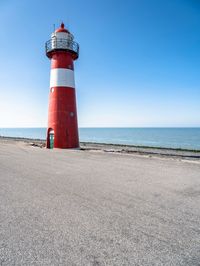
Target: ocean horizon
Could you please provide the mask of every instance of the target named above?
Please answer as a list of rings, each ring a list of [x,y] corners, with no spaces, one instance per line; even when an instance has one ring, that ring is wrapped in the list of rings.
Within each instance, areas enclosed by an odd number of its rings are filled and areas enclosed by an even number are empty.
[[[185,149],[200,150],[200,127],[144,127],[126,128],[114,127],[110,128],[106,127],[102,128],[92,127],[79,127],[79,136],[80,142],[86,142],[101,143],[114,144],[131,145],[142,146],[157,147],[170,148]],[[0,128],[0,136],[9,137],[14,137],[35,139],[39,139],[43,140],[46,139],[46,128],[42,127],[37,128]]]

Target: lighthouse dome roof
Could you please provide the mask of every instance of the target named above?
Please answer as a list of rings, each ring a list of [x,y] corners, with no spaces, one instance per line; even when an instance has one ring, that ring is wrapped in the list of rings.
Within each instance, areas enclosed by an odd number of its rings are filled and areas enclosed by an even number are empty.
[[[65,30],[65,26],[63,22],[62,22],[60,26],[55,32],[58,33],[56,32],[61,32],[70,33],[66,28]]]

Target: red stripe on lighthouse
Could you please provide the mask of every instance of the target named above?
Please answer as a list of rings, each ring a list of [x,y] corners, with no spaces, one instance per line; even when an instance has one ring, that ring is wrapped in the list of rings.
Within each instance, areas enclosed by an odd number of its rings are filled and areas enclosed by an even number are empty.
[[[60,51],[55,53],[54,53],[52,58],[51,61],[51,69],[56,68],[64,68],[74,70],[74,66],[72,58],[70,55],[71,54],[66,54],[66,52],[62,52]]]

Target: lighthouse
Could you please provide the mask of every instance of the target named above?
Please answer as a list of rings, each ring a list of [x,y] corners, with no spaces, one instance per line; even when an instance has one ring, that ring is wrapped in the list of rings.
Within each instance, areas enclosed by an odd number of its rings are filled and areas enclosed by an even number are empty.
[[[78,125],[77,118],[76,99],[74,75],[74,61],[78,59],[79,53],[79,45],[74,41],[74,37],[65,27],[63,22],[60,27],[51,34],[51,39],[45,43],[46,55],[51,60],[50,83],[49,100],[48,119],[47,140],[46,144],[47,148],[59,148],[63,149],[70,148],[79,148]]]

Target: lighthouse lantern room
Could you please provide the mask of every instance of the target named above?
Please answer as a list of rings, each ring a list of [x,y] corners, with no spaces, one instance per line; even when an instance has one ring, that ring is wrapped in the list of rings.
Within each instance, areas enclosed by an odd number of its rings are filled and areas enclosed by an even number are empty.
[[[74,71],[74,61],[78,59],[79,53],[79,45],[74,41],[74,37],[65,27],[63,22],[60,27],[51,34],[51,39],[47,41],[45,46],[46,50],[46,55],[51,61],[50,83],[49,102],[48,119],[47,140],[46,144],[47,148],[79,148],[78,125],[77,121],[76,98],[75,90]]]

